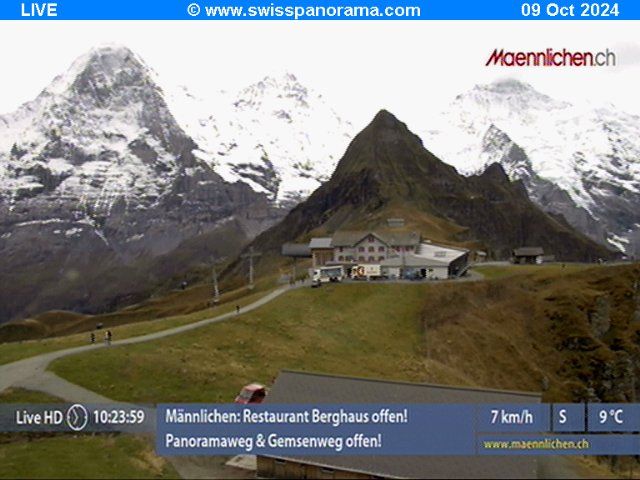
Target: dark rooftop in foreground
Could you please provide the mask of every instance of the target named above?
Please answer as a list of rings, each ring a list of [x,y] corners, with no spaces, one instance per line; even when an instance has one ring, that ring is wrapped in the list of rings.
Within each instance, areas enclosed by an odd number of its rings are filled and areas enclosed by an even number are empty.
[[[538,403],[541,398],[540,393],[520,392],[391,381],[300,372],[283,370],[278,376],[267,398],[268,403],[328,404],[333,403],[500,403]],[[389,478],[537,478],[537,461],[535,457],[517,456],[474,457],[452,456],[328,456],[324,457],[304,456],[278,458],[345,471],[359,472]]]

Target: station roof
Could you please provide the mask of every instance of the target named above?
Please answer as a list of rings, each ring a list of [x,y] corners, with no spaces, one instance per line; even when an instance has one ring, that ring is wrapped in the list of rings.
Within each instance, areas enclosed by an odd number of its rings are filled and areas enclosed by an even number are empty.
[[[514,256],[518,257],[523,256],[540,256],[544,255],[544,251],[542,247],[521,247],[514,250]]]
[[[431,261],[450,263],[464,255],[468,254],[469,250],[453,247],[440,245],[429,242],[424,242],[420,244],[415,256],[427,259]]]
[[[450,262],[445,260],[441,260],[409,254],[408,255],[393,257],[380,261],[381,266],[392,267],[439,267],[448,266]]]
[[[309,248],[312,249],[327,249],[332,248],[332,238],[330,237],[315,237],[317,238],[312,238],[309,244]]]

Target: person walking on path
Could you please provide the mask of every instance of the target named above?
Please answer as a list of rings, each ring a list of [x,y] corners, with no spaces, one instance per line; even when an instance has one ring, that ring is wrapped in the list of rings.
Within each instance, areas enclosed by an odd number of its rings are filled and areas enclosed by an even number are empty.
[[[240,312],[240,306],[238,305],[236,305],[236,314],[239,314]]]
[[[105,333],[105,343],[108,345],[110,345],[112,340],[112,332],[109,330],[108,329]]]
[[[93,332],[91,332],[90,337],[90,342],[91,344],[95,344],[96,338],[95,333]]]

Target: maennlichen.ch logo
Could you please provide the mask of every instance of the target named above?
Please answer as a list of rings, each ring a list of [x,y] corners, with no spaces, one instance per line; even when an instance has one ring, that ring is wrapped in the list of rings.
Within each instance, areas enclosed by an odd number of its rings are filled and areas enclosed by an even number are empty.
[[[574,51],[564,48],[560,50],[556,50],[552,48],[538,51],[511,51],[496,48],[491,54],[485,65],[487,66],[520,67],[612,67],[617,65],[617,57],[616,53],[607,48],[606,50],[597,52],[587,51]]]

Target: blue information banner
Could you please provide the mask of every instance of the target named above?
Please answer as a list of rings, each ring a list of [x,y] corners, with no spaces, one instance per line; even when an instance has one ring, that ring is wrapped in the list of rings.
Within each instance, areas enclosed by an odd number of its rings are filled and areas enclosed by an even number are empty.
[[[581,404],[513,404],[509,405],[435,404],[362,404],[328,405],[263,404],[258,405],[218,404],[162,404],[157,407],[156,447],[158,454],[165,456],[196,455],[231,455],[242,454],[286,456],[381,455],[463,456],[486,455],[640,455],[640,435],[627,430],[622,434],[610,433],[615,425],[602,423],[609,433],[580,433],[585,424],[585,406]],[[640,405],[597,404],[592,407],[595,416],[605,407],[608,415],[621,411],[630,418],[640,410]]]
[[[233,20],[636,20],[640,19],[640,4],[637,0],[603,1],[564,0],[548,1],[494,0],[490,1],[452,0],[351,0],[298,0],[242,0],[171,0],[163,2],[144,0],[131,1],[113,0],[106,2],[91,2],[84,0],[56,0],[45,2],[26,2],[11,0],[3,0],[0,4],[0,20]]]
[[[475,405],[328,405],[317,406],[301,405],[259,405],[251,406],[223,404],[211,405],[162,405],[158,406],[156,445],[159,455],[224,455],[241,454],[321,455],[423,455],[428,451],[433,455],[475,455]]]

